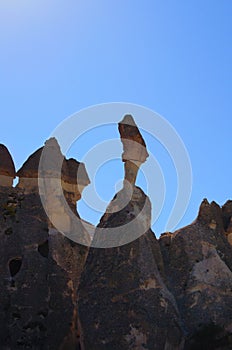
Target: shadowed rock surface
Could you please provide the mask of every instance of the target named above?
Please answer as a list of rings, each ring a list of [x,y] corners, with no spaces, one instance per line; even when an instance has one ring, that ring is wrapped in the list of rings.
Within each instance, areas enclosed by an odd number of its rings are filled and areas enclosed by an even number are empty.
[[[13,180],[15,177],[16,173],[14,163],[12,158],[7,148],[2,144],[0,144],[0,187],[8,187],[12,186],[13,182]]]
[[[52,226],[43,208],[38,191],[38,164],[40,159],[41,149],[33,154],[18,173],[24,179],[17,188],[7,187],[2,188],[0,199],[0,237],[1,241],[0,252],[0,349],[77,349],[79,345],[79,332],[77,322],[76,296],[81,272],[86,258],[88,248],[75,243],[64,236]],[[79,162],[65,161],[66,175],[63,169],[64,178],[75,184],[74,171]],[[80,197],[79,190],[76,196],[74,192],[71,202],[73,212],[75,212],[74,199]],[[31,182],[27,182],[28,178],[33,180],[33,187]]]
[[[222,207],[222,214],[223,222],[225,233],[229,242],[231,245],[232,247],[232,201],[230,200],[228,200]]]
[[[213,201],[210,205],[206,199],[201,204],[197,219],[194,223],[172,234],[169,233],[163,234],[159,240],[164,261],[165,271],[168,281],[167,285],[172,291],[175,298],[185,326],[187,334],[186,349],[232,349],[232,248],[228,241],[224,231],[223,218],[222,212],[226,210],[221,208]]]
[[[19,182],[16,188],[12,187],[15,171],[13,160],[6,147],[0,144],[0,349],[7,350],[33,349],[38,350],[101,350],[120,350],[127,349],[144,350],[227,350],[232,348],[232,200],[227,201],[221,208],[215,202],[209,203],[205,198],[201,205],[197,219],[192,224],[172,233],[164,233],[158,241],[150,228],[151,204],[148,197],[135,184],[138,169],[148,156],[145,142],[132,117],[128,115],[118,124],[123,148],[122,160],[125,164],[124,188],[116,194],[103,215],[91,241],[93,227],[87,232],[76,210],[76,201],[80,199],[83,188],[90,183],[84,164],[64,157],[56,140],[51,138],[41,148],[31,155],[18,172]],[[84,246],[76,243],[83,239]]]
[[[78,300],[79,318],[81,333],[81,342],[83,349],[179,349],[183,349],[184,338],[179,313],[175,300],[165,284],[162,259],[158,243],[153,232],[149,228],[141,237],[128,244],[114,248],[102,249],[90,249],[83,274],[82,274]],[[96,230],[94,239],[98,239],[102,233],[101,229],[105,228],[106,232],[116,226],[125,225],[133,220],[136,213],[143,208],[146,197],[140,188],[135,187],[131,201],[119,212],[103,216]],[[137,223],[137,229],[141,231],[145,226],[143,220],[150,222],[150,211],[144,219]]]

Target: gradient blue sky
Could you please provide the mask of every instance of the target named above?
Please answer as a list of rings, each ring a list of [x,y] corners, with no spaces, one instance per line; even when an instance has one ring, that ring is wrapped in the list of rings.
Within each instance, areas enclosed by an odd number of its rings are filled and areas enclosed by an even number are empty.
[[[151,1],[121,0],[116,1],[46,0],[1,0],[0,5],[0,112],[1,118],[0,141],[8,147],[13,156],[18,169],[29,155],[42,145],[56,126],[65,118],[81,109],[94,104],[115,101],[129,102],[143,105],[159,113],[171,123],[184,141],[191,159],[193,172],[193,191],[188,210],[179,227],[190,223],[196,216],[200,202],[204,197],[222,204],[232,196],[231,182],[232,176],[232,167],[230,162],[232,121],[231,116],[232,106],[232,47],[231,43],[232,33],[232,2],[228,0]],[[176,188],[176,180],[173,166],[165,153],[157,143],[144,134],[149,147],[156,145],[156,156],[164,172],[167,184],[167,196],[163,212],[154,227],[157,234],[164,230],[166,219],[173,204]],[[99,194],[108,202],[115,193],[114,184],[122,174],[122,164],[118,160],[103,166],[99,171],[96,178],[96,184]],[[117,129],[109,128],[104,131],[100,129],[86,137],[83,148],[80,143],[69,154],[81,160],[87,145],[109,138],[118,137]],[[93,213],[80,203],[80,214],[86,219],[96,223],[101,213]],[[144,179],[140,174],[141,187]]]

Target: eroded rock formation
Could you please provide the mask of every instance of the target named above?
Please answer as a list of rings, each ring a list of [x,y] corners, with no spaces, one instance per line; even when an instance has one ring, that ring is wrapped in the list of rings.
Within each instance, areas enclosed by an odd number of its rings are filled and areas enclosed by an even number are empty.
[[[184,341],[184,334],[181,323],[181,319],[176,302],[171,292],[167,289],[163,272],[163,263],[159,245],[153,232],[149,228],[143,235],[132,242],[122,246],[107,249],[99,248],[91,248],[82,274],[78,300],[79,320],[81,332],[81,343],[83,349],[116,349],[132,349],[136,350],[149,349],[183,349]],[[107,240],[107,233],[115,227],[124,226],[127,233],[126,225],[132,222],[144,206],[147,197],[140,188],[135,187],[131,200],[120,212],[104,215],[101,220],[96,230],[95,236],[102,236]],[[146,217],[137,222],[136,227],[141,232],[148,227],[144,220],[150,221],[150,212],[146,212]],[[93,237],[99,241],[99,237]]]
[[[41,177],[49,178],[50,180],[51,191],[55,191],[60,182],[67,201],[75,206],[77,201],[80,199],[83,188],[87,186],[90,182],[87,172],[83,163],[78,162],[72,158],[67,160],[62,154],[59,146],[55,138],[52,138],[45,142],[45,146],[40,148],[29,157],[17,173],[19,180],[17,187],[24,189],[24,193],[38,192],[38,178]]]
[[[12,186],[16,173],[14,164],[11,156],[8,150],[4,145],[0,144],[0,187],[8,187]]]
[[[223,219],[223,210],[213,201],[210,205],[206,199],[202,202],[196,221],[192,224],[179,230],[172,234],[168,233],[162,235],[160,239],[160,243],[167,279],[167,286],[172,292],[176,301],[186,329],[187,338],[186,340],[185,349],[230,349],[232,344],[232,248],[228,241],[224,230]],[[232,214],[230,210],[230,219]]]
[[[146,149],[146,145],[144,140],[139,130],[134,121],[133,117],[130,115],[126,115],[123,119],[118,126],[121,139],[123,145],[123,149],[122,160],[125,164],[125,180],[132,184],[135,184],[136,178],[139,168],[146,160],[149,155]]]
[[[0,147],[0,349],[6,350],[33,349],[44,350],[63,349],[96,350],[100,349],[161,350],[214,350],[227,350],[232,348],[232,201],[227,201],[221,208],[214,202],[202,201],[197,219],[192,224],[173,233],[165,233],[157,240],[150,227],[151,202],[142,190],[135,185],[138,169],[148,156],[145,143],[132,117],[127,116],[118,124],[124,152],[121,158],[125,164],[124,188],[115,195],[96,229],[92,241],[79,219],[75,202],[80,199],[82,190],[89,182],[84,165],[73,159],[68,160],[63,156],[55,139],[48,140],[44,146],[31,155],[18,172],[19,182],[16,188],[11,187],[16,174],[13,161],[5,145]],[[92,244],[91,248],[78,244],[82,236],[85,245]]]
[[[18,171],[19,183],[16,188],[11,187],[12,182],[8,181],[8,186],[2,187],[0,199],[0,258],[1,262],[0,279],[0,349],[77,349],[79,342],[77,319],[76,297],[80,276],[88,251],[87,247],[76,243],[66,237],[54,227],[43,208],[38,189],[38,167],[43,147],[28,158],[22,168]],[[54,168],[50,167],[53,178],[57,158],[62,160],[62,188],[67,201],[73,212],[78,217],[75,204],[81,195],[77,182],[79,178],[74,174],[80,165],[77,161],[64,159],[55,140],[48,141],[53,150],[53,156],[50,161],[54,163]],[[73,232],[73,235],[86,235],[86,231],[79,225],[80,232]],[[84,166],[82,172],[84,179],[81,184],[89,182]],[[14,176],[12,163],[9,163],[11,172],[7,173],[12,179]],[[55,189],[55,185],[51,181],[51,190]]]

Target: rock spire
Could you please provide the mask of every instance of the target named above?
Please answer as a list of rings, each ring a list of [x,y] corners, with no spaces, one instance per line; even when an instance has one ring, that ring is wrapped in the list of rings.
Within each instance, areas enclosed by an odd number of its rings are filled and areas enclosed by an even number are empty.
[[[130,115],[125,115],[122,121],[118,123],[118,127],[123,147],[122,161],[126,164],[124,165],[125,169],[125,176],[124,181],[126,180],[134,186],[139,168],[146,160],[149,155],[147,151],[145,142],[132,116]]]

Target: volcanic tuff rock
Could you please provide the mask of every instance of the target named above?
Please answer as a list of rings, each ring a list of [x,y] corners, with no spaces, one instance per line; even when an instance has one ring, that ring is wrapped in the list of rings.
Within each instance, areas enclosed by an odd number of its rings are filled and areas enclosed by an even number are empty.
[[[223,205],[222,210],[223,226],[224,224],[225,233],[229,242],[231,245],[232,247],[232,201],[230,200]]]
[[[232,201],[227,201],[221,208],[214,202],[202,201],[197,219],[192,224],[173,233],[164,233],[158,241],[150,228],[151,204],[148,197],[135,184],[138,169],[148,156],[143,138],[131,116],[127,116],[118,125],[124,149],[122,159],[125,163],[124,187],[113,198],[95,231],[91,248],[75,243],[82,237],[85,244],[90,244],[89,234],[80,222],[76,225],[74,220],[79,218],[76,208],[76,202],[81,196],[82,188],[89,183],[84,165],[73,159],[65,160],[55,139],[48,140],[45,145],[30,156],[18,172],[19,182],[15,189],[11,186],[16,173],[12,159],[5,146],[0,146],[0,346],[2,350],[36,349],[64,349],[95,350],[99,349],[198,350],[227,350],[232,348]],[[60,232],[66,233],[69,239]]]
[[[223,220],[223,210],[213,201],[210,205],[206,199],[201,204],[197,219],[194,223],[177,231],[173,234],[167,233],[162,235],[160,239],[160,245],[164,261],[165,271],[167,278],[167,285],[173,293],[183,320],[187,334],[186,349],[232,349],[232,248],[227,239],[224,231]],[[230,219],[232,214],[230,210]]]
[[[119,247],[104,249],[90,249],[84,270],[81,277],[78,300],[79,320],[81,332],[81,342],[83,349],[116,349],[131,349],[135,350],[150,349],[182,349],[184,342],[181,320],[175,300],[165,284],[163,273],[163,265],[159,245],[153,233],[149,228],[141,237],[130,243]],[[95,235],[102,234],[101,228],[107,230],[122,225],[126,225],[134,219],[134,214],[142,209],[146,200],[146,196],[140,188],[135,187],[133,196],[125,208],[116,214],[112,213],[103,216],[96,230]],[[150,222],[150,211],[146,219]],[[140,231],[144,223],[140,222]]]
[[[55,187],[58,183],[54,179],[61,180],[63,190],[67,200],[71,203],[75,205],[77,200],[81,199],[81,193],[84,187],[90,183],[84,164],[78,162],[72,158],[67,160],[62,154],[59,146],[55,138],[51,138],[46,142],[44,147],[42,147],[32,154],[18,171],[17,175],[19,178],[19,182],[17,187],[22,188],[27,192],[38,191],[38,177],[52,178],[51,186]]]
[[[125,164],[125,180],[129,181],[130,184],[135,184],[137,173],[142,163],[144,163],[149,155],[146,149],[146,145],[144,140],[132,116],[127,114],[120,123],[119,121],[118,127],[122,143],[123,143],[123,149],[122,160]]]
[[[87,247],[77,244],[65,237],[52,226],[43,208],[38,191],[38,167],[41,149],[33,154],[18,173],[21,181],[17,188],[7,187],[1,187],[0,206],[0,235],[1,239],[0,252],[0,341],[0,349],[76,349],[79,345],[77,318],[76,295],[80,276],[88,251]],[[75,183],[74,170],[79,163],[65,160],[67,174],[63,171],[64,180]],[[73,198],[80,198],[79,191],[77,195],[73,193],[72,205],[74,201]]]
[[[13,180],[15,177],[16,173],[14,164],[11,156],[8,150],[4,145],[0,144],[0,186],[5,186],[7,187],[12,186],[13,182]]]

